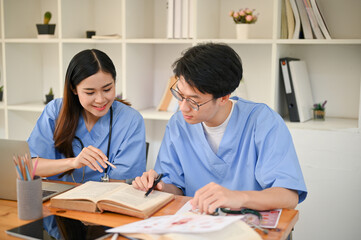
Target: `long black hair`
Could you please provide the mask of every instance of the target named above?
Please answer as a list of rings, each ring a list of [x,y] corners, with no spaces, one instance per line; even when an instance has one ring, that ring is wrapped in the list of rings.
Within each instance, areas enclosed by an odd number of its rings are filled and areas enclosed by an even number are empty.
[[[114,81],[116,80],[116,72],[115,67],[111,59],[102,51],[95,49],[90,49],[79,52],[75,55],[70,62],[66,73],[62,107],[61,108],[55,127],[54,136],[55,147],[59,152],[64,154],[67,157],[74,157],[72,146],[72,142],[74,138],[81,112],[82,114],[83,108],[78,97],[74,92],[77,85],[85,79],[101,71],[111,74]]]

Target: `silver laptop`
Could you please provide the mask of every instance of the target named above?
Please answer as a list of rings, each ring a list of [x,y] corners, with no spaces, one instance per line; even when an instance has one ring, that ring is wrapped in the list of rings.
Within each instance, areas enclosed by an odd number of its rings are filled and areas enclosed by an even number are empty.
[[[30,157],[30,153],[27,142],[22,140],[16,140],[0,139],[0,199],[13,200],[17,200],[16,181],[17,176],[13,159],[13,155],[23,155],[28,154]],[[58,183],[46,182],[42,182],[43,196],[43,201],[47,200],[56,195],[69,189],[75,187],[72,185]]]

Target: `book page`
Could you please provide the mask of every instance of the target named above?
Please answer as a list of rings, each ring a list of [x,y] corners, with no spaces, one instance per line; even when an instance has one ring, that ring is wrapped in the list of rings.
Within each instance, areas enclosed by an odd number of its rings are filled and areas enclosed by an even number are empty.
[[[168,199],[173,197],[173,194],[158,191],[154,191],[146,197],[144,198],[145,192],[140,190],[135,189],[132,185],[128,185],[120,191],[116,190],[106,196],[103,196],[102,200],[107,200],[118,203],[131,208],[142,211],[153,208],[153,207],[157,206]]]
[[[64,199],[73,200],[82,199],[89,200],[95,202],[96,202],[100,199],[105,195],[115,189],[120,189],[126,187],[122,185],[128,185],[124,183],[109,182],[105,183],[103,182],[99,182],[89,181],[68,191],[64,193],[54,197],[53,199]]]

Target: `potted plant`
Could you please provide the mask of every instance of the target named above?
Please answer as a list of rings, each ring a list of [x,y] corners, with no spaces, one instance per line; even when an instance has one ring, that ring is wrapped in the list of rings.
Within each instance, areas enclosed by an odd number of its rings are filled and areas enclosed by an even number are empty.
[[[260,14],[255,15],[255,9],[252,10],[248,8],[244,8],[246,9],[240,9],[240,10],[236,12],[232,10],[229,14],[230,16],[236,24],[237,38],[238,39],[248,39],[249,28],[250,24],[251,24],[255,23],[258,19],[258,15]]]
[[[325,106],[327,102],[327,100],[326,100],[321,104],[322,103],[317,103],[313,105],[313,115],[315,120],[324,120],[325,118]]]
[[[52,16],[51,12],[47,11],[44,15],[43,24],[36,24],[38,33],[38,37],[50,37],[54,36],[55,28],[56,25],[54,24],[49,24],[50,21]]]
[[[4,100],[3,99],[3,86],[0,86],[0,101]]]
[[[50,88],[49,93],[45,95],[46,99],[45,104],[46,104],[53,100],[54,98],[53,90],[54,89]]]

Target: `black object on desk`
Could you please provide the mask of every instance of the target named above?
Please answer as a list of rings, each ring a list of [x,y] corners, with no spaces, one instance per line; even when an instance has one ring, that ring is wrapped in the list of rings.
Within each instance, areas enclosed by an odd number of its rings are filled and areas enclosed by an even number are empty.
[[[33,222],[28,223],[24,225],[7,230],[6,231],[7,234],[24,239],[72,239],[76,240],[89,239],[95,239],[105,235],[107,235],[106,230],[111,228],[105,226],[90,224],[88,224],[79,220],[53,215],[51,215],[44,218],[39,219]]]

